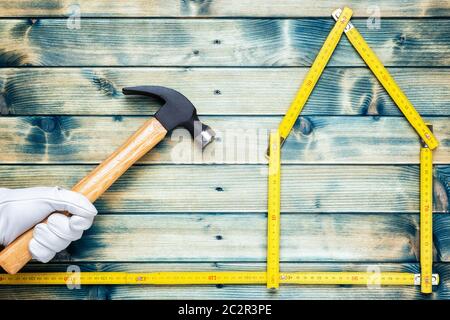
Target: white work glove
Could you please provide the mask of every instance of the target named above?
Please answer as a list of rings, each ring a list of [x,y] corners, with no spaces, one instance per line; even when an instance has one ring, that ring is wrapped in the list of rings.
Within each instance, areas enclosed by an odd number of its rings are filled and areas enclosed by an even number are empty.
[[[29,245],[29,250],[33,258],[45,263],[51,260],[56,253],[68,247],[71,242],[80,239],[84,230],[90,229],[97,211],[93,204],[82,194],[57,187],[37,187],[22,189],[10,189],[0,188],[0,245],[6,246],[23,233],[49,216],[47,223],[40,223],[35,227],[33,237]],[[61,212],[68,211],[73,215],[68,217],[60,213],[51,213],[57,211]]]

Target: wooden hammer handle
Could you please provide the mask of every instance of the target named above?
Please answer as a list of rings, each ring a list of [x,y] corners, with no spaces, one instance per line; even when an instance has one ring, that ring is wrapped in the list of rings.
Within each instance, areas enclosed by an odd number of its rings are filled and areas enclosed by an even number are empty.
[[[125,171],[163,139],[168,132],[157,119],[153,118],[149,120],[119,148],[89,174],[75,185],[71,190],[81,193],[93,202],[103,194]],[[15,274],[32,258],[28,249],[28,245],[33,236],[33,228],[23,234],[7,246],[0,254],[0,265],[4,270],[10,274]]]

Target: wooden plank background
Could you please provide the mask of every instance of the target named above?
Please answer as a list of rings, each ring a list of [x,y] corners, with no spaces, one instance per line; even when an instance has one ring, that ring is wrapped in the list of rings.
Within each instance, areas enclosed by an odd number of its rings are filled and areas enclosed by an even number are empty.
[[[265,270],[267,161],[264,157],[269,130],[276,127],[333,24],[330,14],[343,1],[258,0],[199,1],[179,0],[88,1],[84,0],[0,1],[0,187],[18,188],[40,185],[58,185],[69,188],[112,151],[161,106],[160,100],[122,96],[121,87],[136,85],[165,85],[183,92],[196,106],[201,117],[218,132],[219,139],[201,155],[183,129],[177,130],[131,169],[96,203],[100,213],[91,230],[48,264],[31,263],[25,271],[63,271],[72,263],[88,271]],[[283,149],[281,268],[287,271],[374,270],[419,272],[419,203],[418,138],[385,92],[344,36]],[[434,152],[434,271],[440,274],[441,282],[430,296],[421,295],[417,287],[282,286],[276,294],[269,294],[264,286],[83,286],[80,291],[60,287],[0,287],[0,299],[175,299],[179,298],[352,299],[450,299],[450,198],[450,35],[450,1],[396,1],[345,1],[355,12],[354,23],[426,120],[432,123],[441,146]],[[380,29],[373,28],[372,19],[379,12],[381,16]],[[81,15],[79,30],[70,27],[77,15]]]
[[[20,0],[12,1],[0,0],[1,15],[5,17],[32,16],[50,16],[54,17],[65,16],[74,12],[78,6],[82,15],[90,17],[158,17],[162,16],[179,17],[233,17],[237,16],[262,17],[272,16],[283,17],[327,16],[326,12],[338,7],[346,5],[354,9],[356,16],[368,16],[375,10],[374,6],[368,1],[349,0],[345,1],[335,0],[324,2],[316,2],[305,0],[284,0],[280,1],[266,0],[257,0],[257,6],[254,0],[209,0],[205,1],[191,0],[136,0],[125,2],[118,0],[98,0],[94,2],[87,0],[79,0],[75,2],[71,0],[62,0],[38,1]],[[444,0],[425,1],[415,0],[403,0],[400,5],[397,1],[382,0],[377,2],[378,9],[387,17],[415,16],[419,17],[436,16],[448,16],[450,12],[450,4]]]
[[[4,19],[0,28],[0,66],[215,66],[238,67],[310,66],[325,39],[335,22],[327,18],[275,19],[134,19],[88,18],[80,20],[80,29],[68,28],[68,19],[35,18],[37,19]],[[442,18],[438,19],[427,18],[419,19],[383,20],[382,32],[367,25],[366,19],[355,19],[354,23],[381,59],[386,66],[401,66],[442,67],[450,64],[449,34],[450,20]],[[344,37],[330,61],[330,66],[364,66],[364,62],[356,54],[348,40]],[[126,30],[132,30],[131,36]]]

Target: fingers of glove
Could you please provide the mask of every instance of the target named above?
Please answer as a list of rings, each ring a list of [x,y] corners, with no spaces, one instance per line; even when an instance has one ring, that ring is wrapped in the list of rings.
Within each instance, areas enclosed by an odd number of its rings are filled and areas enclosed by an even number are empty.
[[[59,213],[55,213],[50,216],[47,222],[48,228],[49,230],[61,238],[66,240],[73,241],[80,239],[84,230],[79,230],[71,228],[70,222],[71,218]]]
[[[70,228],[73,230],[79,231],[83,231],[88,229],[92,226],[94,219],[93,217],[89,218],[87,218],[79,216],[71,216],[69,219]]]
[[[29,250],[32,256],[32,258],[44,263],[46,263],[50,261],[56,254],[56,252],[46,247],[39,243],[33,238],[30,242],[29,245]]]
[[[97,213],[95,206],[82,194],[61,188],[55,186],[54,191],[54,198],[55,202],[53,203],[54,211],[67,211],[74,215],[83,217],[90,218],[94,217]]]
[[[68,247],[71,242],[81,238],[83,231],[81,230],[74,230],[71,226],[71,220],[73,219],[62,214],[56,213],[51,215],[46,223],[42,223],[37,225],[34,230],[33,238],[30,242],[29,247],[32,257],[42,262],[48,262],[54,257],[56,253]],[[81,222],[81,225],[86,225],[86,220],[89,221],[89,219],[78,217]]]
[[[50,229],[49,225],[45,224],[46,223],[41,223],[36,226],[33,233],[33,239],[41,245],[49,250],[54,252],[58,252],[68,247],[71,241],[67,239],[61,237],[56,234],[52,231]]]

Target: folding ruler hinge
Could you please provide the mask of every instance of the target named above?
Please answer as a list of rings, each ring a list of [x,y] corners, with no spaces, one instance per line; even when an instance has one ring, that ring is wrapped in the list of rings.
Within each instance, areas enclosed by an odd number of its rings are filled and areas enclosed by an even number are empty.
[[[439,283],[439,275],[437,274],[432,274],[432,285],[438,285]],[[419,274],[415,274],[414,277],[414,285],[421,285],[421,275]]]

